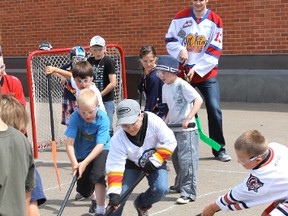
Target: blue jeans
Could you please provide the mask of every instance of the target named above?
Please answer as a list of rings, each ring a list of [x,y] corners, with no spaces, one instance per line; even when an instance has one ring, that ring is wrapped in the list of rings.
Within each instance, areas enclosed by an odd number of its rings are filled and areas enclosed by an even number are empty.
[[[213,149],[212,150],[214,156],[217,157],[220,151],[221,152],[225,152],[225,140],[223,135],[222,120],[222,112],[220,106],[220,95],[219,84],[217,78],[218,77],[213,77],[205,81],[200,83],[196,83],[192,85],[198,88],[204,98],[207,112],[208,120],[209,137],[218,142],[221,146],[220,150],[218,152]]]
[[[167,170],[163,169],[157,169],[154,173],[150,174],[146,177],[148,181],[149,188],[144,192],[138,195],[138,196],[135,200],[135,205],[139,208],[148,208],[152,206],[152,204],[153,204],[161,200],[161,198],[165,196],[168,192],[168,174]],[[124,173],[124,177],[123,178],[121,195],[138,179],[141,173],[141,169],[126,169]],[[117,211],[112,214],[114,216],[118,216],[122,215],[122,212],[125,204],[130,195],[122,202],[120,207]]]
[[[110,121],[110,125],[109,130],[110,137],[114,136],[113,135],[113,118],[115,110],[115,105],[114,100],[110,101],[103,102],[104,105],[108,116]]]

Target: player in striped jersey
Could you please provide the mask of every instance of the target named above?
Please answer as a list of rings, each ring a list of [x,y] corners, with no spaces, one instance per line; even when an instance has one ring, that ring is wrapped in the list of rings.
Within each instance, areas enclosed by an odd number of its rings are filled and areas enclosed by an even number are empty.
[[[262,213],[262,216],[281,216],[288,215],[288,171],[287,167],[288,161],[288,149],[286,146],[275,143],[268,143],[264,136],[256,130],[249,130],[240,136],[236,141],[234,146],[238,161],[244,168],[251,170],[242,183],[235,187],[226,194],[219,197],[216,201],[205,207],[202,213],[202,216],[210,216],[221,210],[226,211],[234,211],[251,208],[252,207],[270,202],[274,202]]]
[[[165,161],[169,158],[176,147],[176,140],[173,133],[161,118],[150,112],[141,112],[139,104],[135,100],[127,99],[120,102],[117,107],[117,124],[122,127],[114,134],[111,140],[111,145],[106,164],[106,170],[108,177],[108,194],[110,199],[108,205],[113,207],[118,210],[114,212],[113,216],[117,215],[121,215],[125,202],[128,198],[119,206],[119,198],[139,177],[142,171],[146,172],[149,184],[149,188],[135,199],[134,205],[139,215],[148,215],[148,210],[155,203],[159,201],[168,191],[168,173]]]

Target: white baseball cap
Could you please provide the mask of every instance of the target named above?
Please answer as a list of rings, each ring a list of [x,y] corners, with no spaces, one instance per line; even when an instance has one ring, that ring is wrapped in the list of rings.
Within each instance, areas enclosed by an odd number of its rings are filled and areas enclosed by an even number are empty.
[[[98,46],[104,47],[106,44],[105,40],[100,36],[94,36],[90,41],[90,47],[97,45]]]

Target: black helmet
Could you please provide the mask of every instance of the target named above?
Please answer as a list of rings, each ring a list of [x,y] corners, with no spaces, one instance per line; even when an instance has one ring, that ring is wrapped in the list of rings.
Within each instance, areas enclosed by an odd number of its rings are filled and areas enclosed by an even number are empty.
[[[39,45],[39,50],[48,50],[52,49],[52,45],[47,41],[42,41]]]

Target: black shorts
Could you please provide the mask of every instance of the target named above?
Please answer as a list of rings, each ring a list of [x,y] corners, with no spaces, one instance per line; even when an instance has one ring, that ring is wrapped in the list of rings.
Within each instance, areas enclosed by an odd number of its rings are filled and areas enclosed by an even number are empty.
[[[105,171],[105,166],[108,153],[108,150],[104,150],[92,161],[91,161],[89,165],[88,165],[83,173],[81,178],[77,180],[77,186],[76,191],[80,193],[83,197],[87,198],[91,196],[93,193],[95,189],[95,185],[96,183],[103,184],[106,188]],[[82,160],[78,160],[78,162],[84,161]]]

